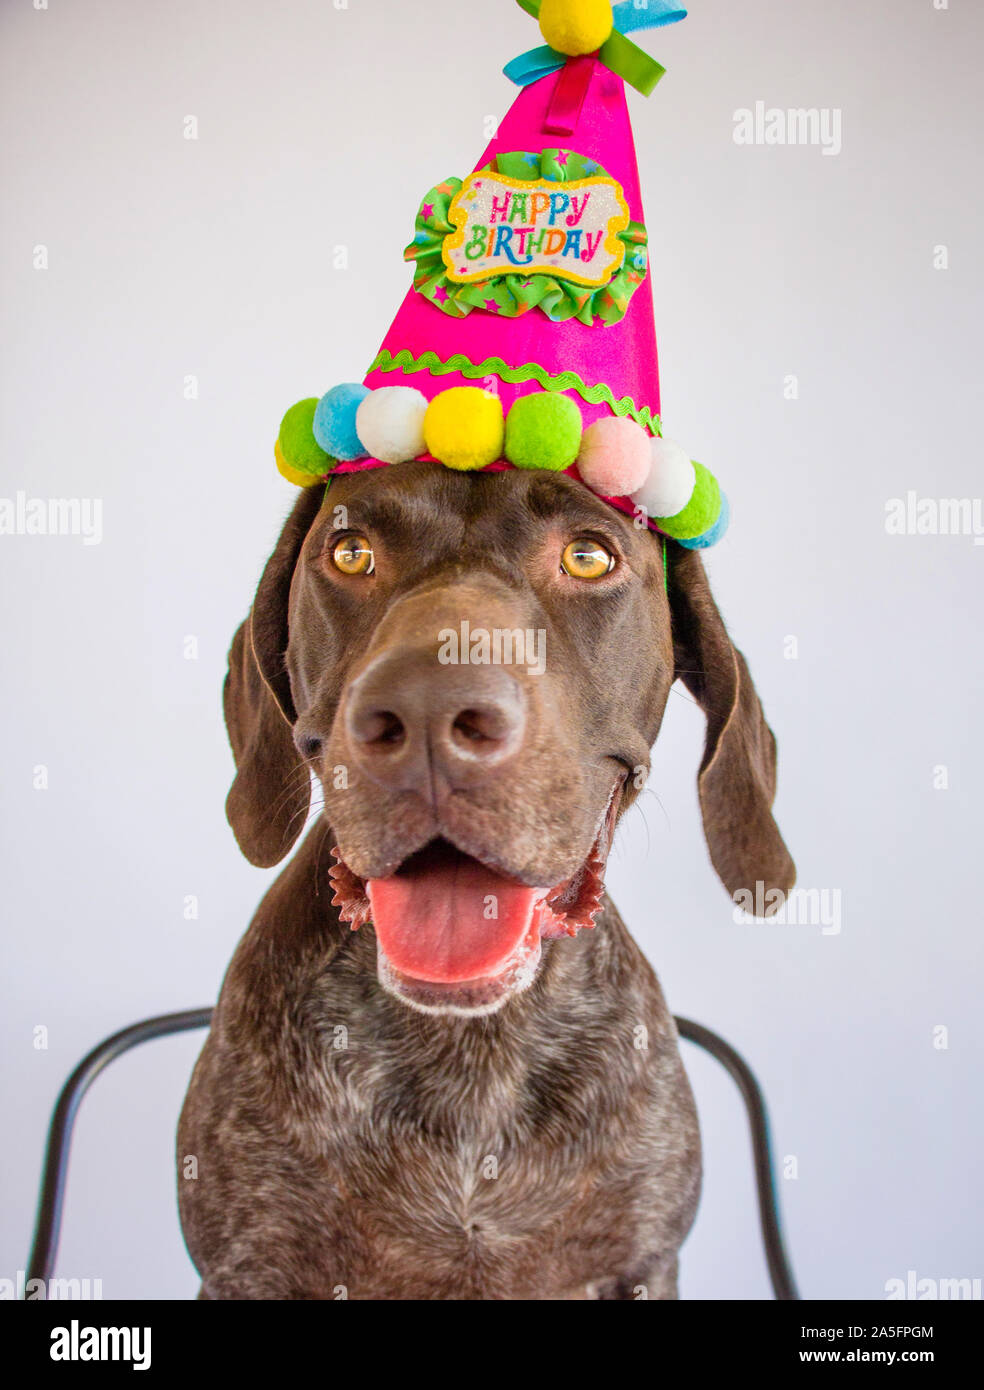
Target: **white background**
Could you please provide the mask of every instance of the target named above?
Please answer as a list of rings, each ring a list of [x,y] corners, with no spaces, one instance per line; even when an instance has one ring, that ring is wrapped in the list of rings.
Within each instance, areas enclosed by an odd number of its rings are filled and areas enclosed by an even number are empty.
[[[708,562],[720,607],[749,661],[781,747],[778,817],[806,886],[842,892],[842,930],[735,924],[702,842],[694,788],[704,724],[684,691],[673,695],[644,805],[623,826],[608,876],[614,899],[659,972],[672,1008],[722,1032],[755,1066],[771,1105],[778,1156],[798,1159],[798,1177],[779,1183],[804,1296],[881,1298],[889,1278],[983,1276],[980,1205],[971,1187],[980,1152],[981,582],[984,552],[968,537],[886,535],[885,502],[900,496],[980,497],[981,6],[960,0],[939,12],[930,0],[696,0],[686,23],[639,39],[670,71],[650,101],[630,95],[651,241],[666,430],[717,471],[734,502],[733,532]],[[25,1265],[46,1123],[58,1087],[81,1054],[107,1033],[148,1014],[207,1004],[269,878],[241,859],[222,813],[232,767],[219,707],[226,652],[294,493],[274,472],[271,444],[286,406],[364,373],[410,280],[401,256],[421,194],[438,179],[470,171],[514,93],[498,69],[540,39],[535,23],[508,0],[352,0],[340,11],[328,0],[49,0],[1,0],[4,348],[0,495],[103,498],[104,541],[0,535],[4,604],[3,832],[3,1181],[0,1278]],[[153,1044],[114,1065],[86,1100],[76,1136],[59,1273],[102,1278],[105,1297],[192,1297],[198,1285],[176,1221],[172,1132],[201,1035]],[[704,1130],[707,1185],[681,1271],[687,1298],[769,1297],[739,1094],[715,1064],[685,1047]],[[733,113],[756,104],[841,109],[844,150],[736,146]],[[365,196],[374,178],[387,192],[387,216],[371,222]],[[200,899],[199,920],[184,920],[186,894]],[[936,246],[949,247],[949,270],[934,269]],[[32,268],[36,246],[48,247],[49,269]],[[199,399],[183,398],[186,375],[198,377]],[[335,247],[348,247],[348,270],[333,269]],[[183,659],[185,637],[197,637],[199,660]],[[33,788],[37,765],[48,767],[49,790]]]

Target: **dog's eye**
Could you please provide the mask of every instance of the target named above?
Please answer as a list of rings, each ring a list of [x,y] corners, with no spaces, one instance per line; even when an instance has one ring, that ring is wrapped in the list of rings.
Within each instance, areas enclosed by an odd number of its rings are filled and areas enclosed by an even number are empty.
[[[332,560],[335,567],[344,574],[352,576],[371,575],[374,571],[374,555],[369,541],[364,535],[352,534],[342,538],[335,543],[332,552]]]
[[[607,548],[597,541],[586,538],[578,538],[567,545],[562,555],[561,564],[565,573],[574,578],[584,580],[596,580],[610,573],[615,564],[615,558]]]

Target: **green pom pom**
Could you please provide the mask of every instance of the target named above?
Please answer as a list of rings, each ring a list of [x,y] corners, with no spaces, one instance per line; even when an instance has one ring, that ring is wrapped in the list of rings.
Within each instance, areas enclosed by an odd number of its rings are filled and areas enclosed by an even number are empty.
[[[507,418],[505,451],[507,459],[517,468],[562,471],[574,463],[580,450],[583,425],[581,413],[575,402],[568,396],[553,392],[538,392],[519,398],[513,405]]]
[[[315,412],[319,403],[319,398],[308,398],[297,403],[288,410],[281,423],[278,442],[286,463],[291,467],[303,473],[322,475],[331,469],[334,460],[318,445],[313,433],[313,424]]]
[[[674,517],[653,519],[660,532],[674,539],[687,540],[701,536],[715,525],[721,512],[721,492],[717,480],[702,464],[694,462],[696,484],[690,500],[685,508]]]

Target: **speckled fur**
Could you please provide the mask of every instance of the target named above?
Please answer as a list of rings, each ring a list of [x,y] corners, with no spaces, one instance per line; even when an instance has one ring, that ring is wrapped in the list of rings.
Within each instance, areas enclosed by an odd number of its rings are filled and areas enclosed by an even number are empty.
[[[731,893],[756,884],[790,888],[794,870],[770,811],[775,788],[775,745],[744,664],[717,614],[698,555],[671,547],[668,577],[658,544],[566,476],[453,475],[433,464],[410,464],[337,480],[326,499],[302,494],[267,567],[252,612],[233,642],[224,706],[238,771],[226,808],[240,844],[253,864],[272,865],[286,856],[306,822],[311,770],[323,779],[326,809],[267,894],[234,957],[183,1109],[178,1138],[180,1218],[207,1299],[498,1299],[675,1298],[678,1250],[693,1220],[700,1183],[699,1129],[673,1022],[654,974],[607,899],[594,929],[546,943],[533,984],[487,1016],[422,1015],[380,986],[373,927],[353,932],[338,920],[328,873],[334,843],[361,878],[385,876],[436,834],[531,885],[561,884],[586,859],[615,788],[621,813],[633,800],[674,679],[682,679],[707,715],[708,737],[698,785],[713,865]],[[528,730],[521,764],[435,801],[357,775],[339,792],[325,773],[348,757],[343,711],[351,681],[377,651],[422,641],[457,612],[502,615],[503,626],[546,628],[551,656],[546,675],[527,680]],[[569,590],[555,576],[564,538],[600,530],[623,558],[613,584]],[[371,534],[380,564],[370,584],[341,581],[327,563],[339,503]]]
[[[195,1071],[179,1137],[179,1153],[198,1155],[198,1179],[180,1181],[181,1213],[190,1248],[210,1298],[356,1299],[549,1299],[595,1297],[675,1296],[676,1252],[693,1219],[699,1188],[699,1140],[693,1102],[678,1054],[676,1032],[654,975],[610,905],[593,932],[549,944],[535,984],[494,1016],[472,1020],[431,1018],[414,1012],[384,992],[375,981],[375,941],[371,929],[353,933],[327,910],[326,830],[316,826],[285,876],[270,891],[231,965],[209,1040]]]

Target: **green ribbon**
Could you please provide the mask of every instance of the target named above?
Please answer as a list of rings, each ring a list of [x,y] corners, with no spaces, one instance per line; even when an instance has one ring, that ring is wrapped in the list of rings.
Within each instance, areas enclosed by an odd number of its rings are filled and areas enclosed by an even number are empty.
[[[628,84],[648,98],[667,70],[618,30],[614,30],[599,52],[600,61]]]

